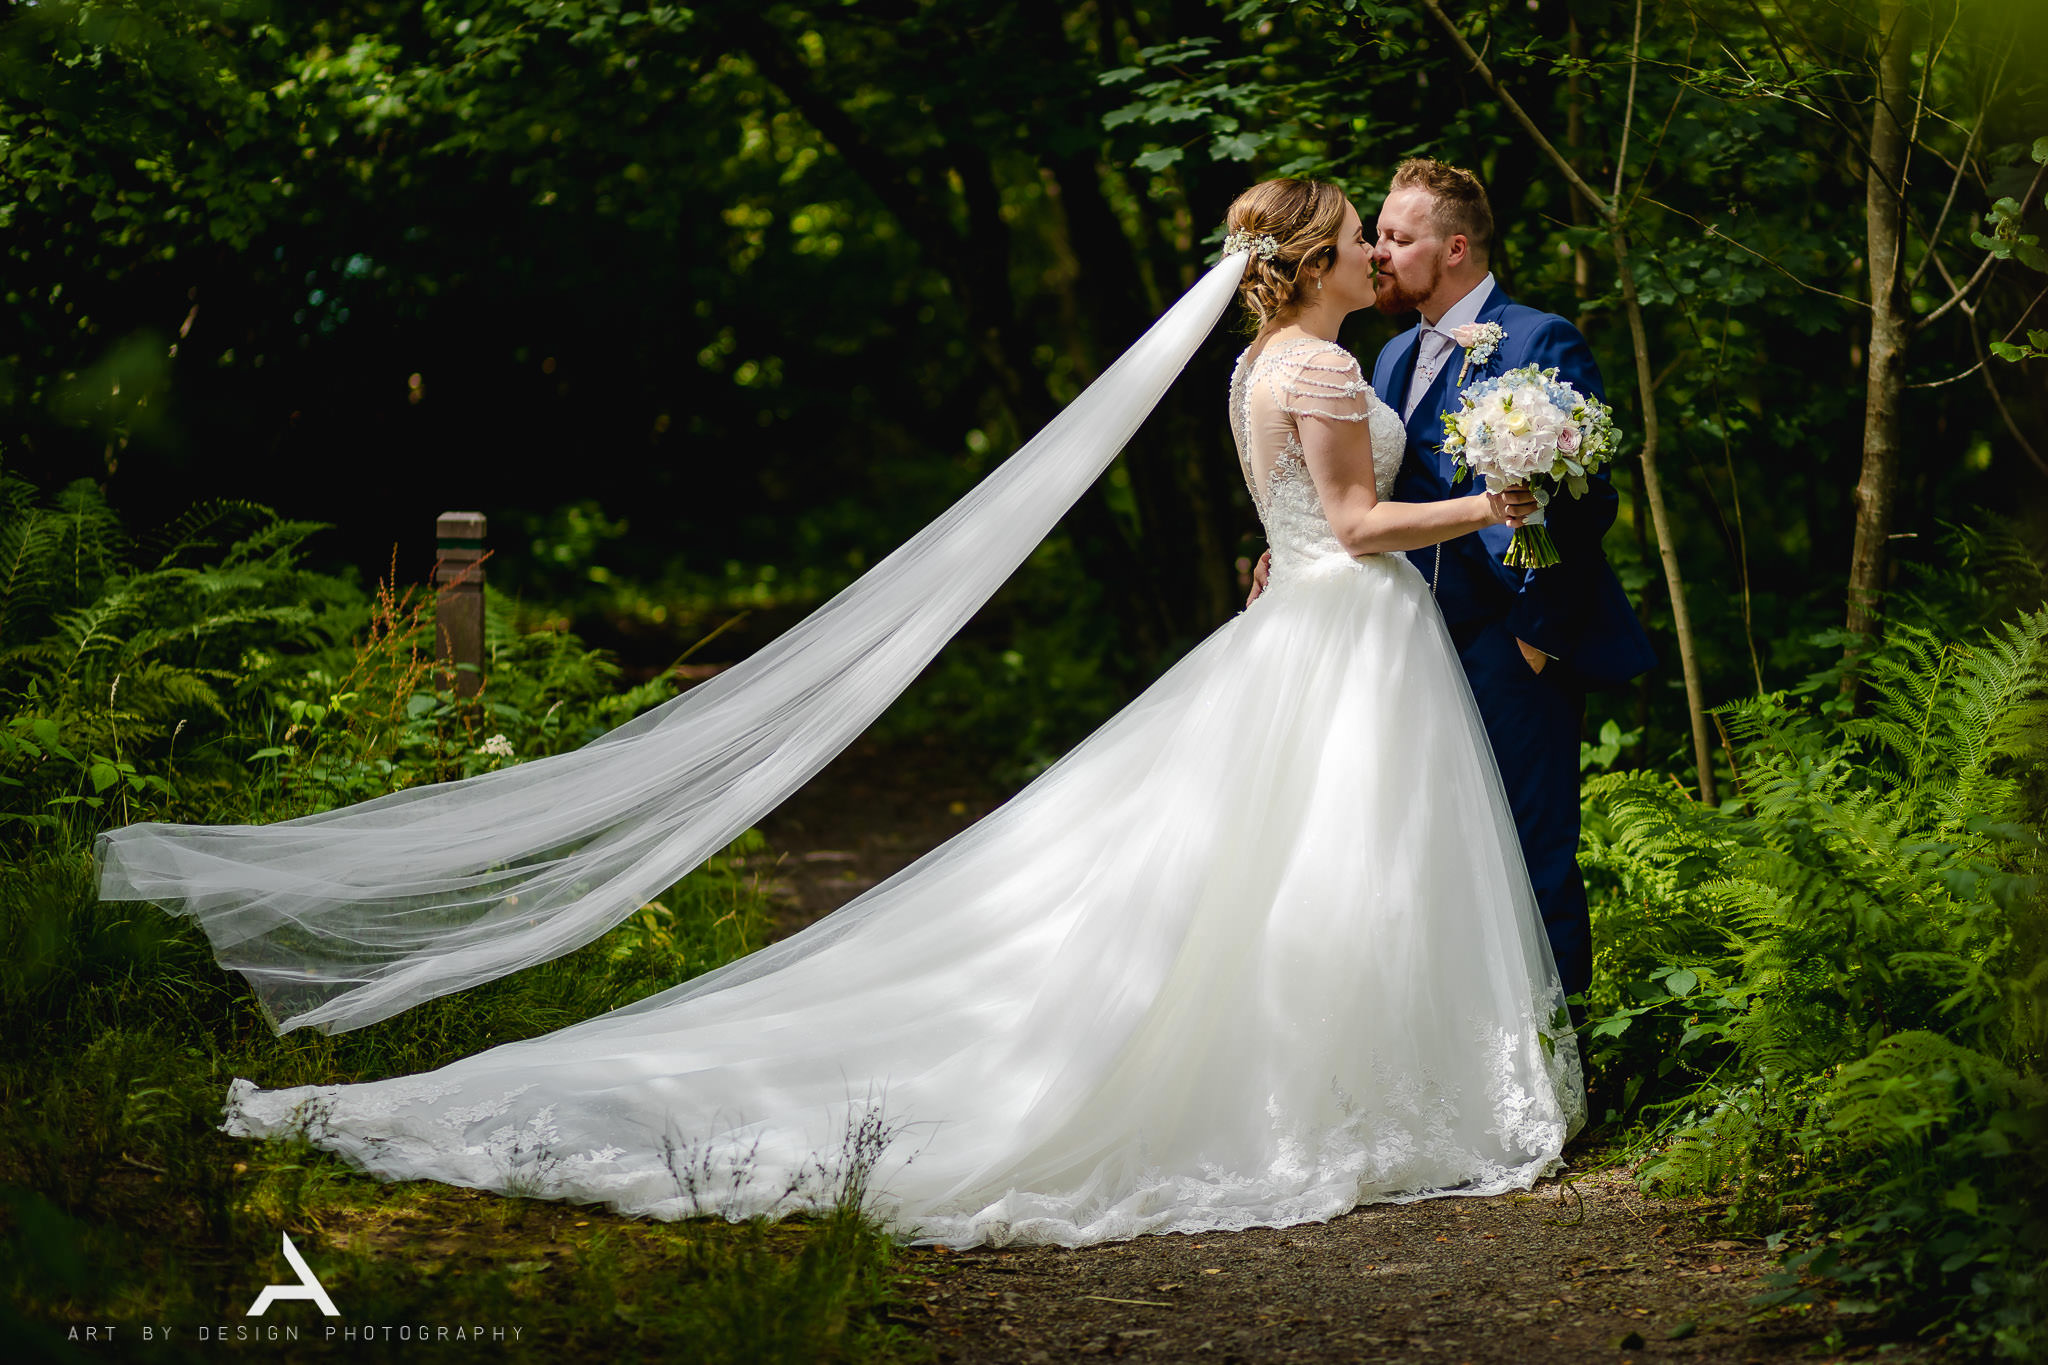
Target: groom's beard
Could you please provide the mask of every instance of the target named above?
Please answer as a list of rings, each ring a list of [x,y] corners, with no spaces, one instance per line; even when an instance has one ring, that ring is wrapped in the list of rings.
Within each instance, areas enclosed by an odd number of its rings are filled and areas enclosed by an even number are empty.
[[[1432,261],[1429,278],[1419,290],[1413,288],[1408,281],[1391,272],[1382,272],[1378,279],[1378,290],[1374,307],[1381,313],[1395,315],[1413,311],[1419,311],[1424,301],[1434,293],[1441,281],[1443,270],[1441,261]]]

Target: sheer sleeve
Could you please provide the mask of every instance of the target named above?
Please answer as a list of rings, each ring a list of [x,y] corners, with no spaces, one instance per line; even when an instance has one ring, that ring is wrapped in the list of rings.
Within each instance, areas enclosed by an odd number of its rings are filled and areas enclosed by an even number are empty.
[[[1366,421],[1377,401],[1369,383],[1364,379],[1358,360],[1347,350],[1334,344],[1308,353],[1291,374],[1283,374],[1277,381],[1278,408],[1298,418],[1313,417],[1349,422]]]

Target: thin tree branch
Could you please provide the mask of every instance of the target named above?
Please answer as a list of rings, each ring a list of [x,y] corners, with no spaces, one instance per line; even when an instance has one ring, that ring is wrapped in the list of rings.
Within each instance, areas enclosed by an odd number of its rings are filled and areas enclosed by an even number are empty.
[[[1478,53],[1474,51],[1437,0],[1422,0],[1423,4],[1509,112],[1537,146],[1558,168],[1568,183],[1579,192],[1602,219],[1612,223],[1614,219],[1614,207],[1582,178],[1571,164],[1539,129],[1520,104],[1498,81]]]
[[[1925,328],[1961,302],[1964,297],[1993,270],[2000,259],[1995,253],[1987,252],[1984,259],[1967,281],[1955,289],[1951,296],[1935,309],[1912,324],[1915,331]],[[2048,164],[2044,164],[2037,172],[2020,202],[2024,208],[2032,202],[2048,174]]]
[[[1672,123],[1688,88],[1684,81],[1674,82],[1677,87],[1673,100],[1659,129],[1656,140],[1646,161],[1646,165],[1652,166],[1656,164]],[[1636,200],[1642,198],[1648,186],[1647,174],[1639,183],[1627,206],[1619,211],[1625,214],[1632,209]],[[1697,17],[1693,14],[1693,31],[1687,47],[1686,62],[1691,62],[1693,48],[1698,39]]]
[[[1989,110],[2003,84],[2014,43],[2008,42],[1988,88],[1977,119],[1971,128],[1941,210],[1926,237],[1927,255],[1908,283],[1908,290],[1916,289],[1924,278],[1946,223],[1967,173],[1972,154],[1982,133]]]
[[[1661,371],[1657,373],[1652,382],[1653,390],[1660,390],[1664,384],[1685,360],[1689,359],[1692,354],[1688,351],[1682,350],[1675,354]]]
[[[1632,125],[1638,70],[1638,64],[1631,60],[1623,123],[1616,159],[1614,186],[1611,198],[1618,208],[1621,202],[1627,160],[1628,146]],[[1636,0],[1632,53],[1640,53],[1643,0]]]
[[[1967,378],[1983,369],[1986,362],[1982,359],[1966,370],[1941,380],[1916,383],[1905,385],[1909,389],[1930,389],[1942,387],[1955,383]]]
[[[2008,343],[2019,331],[2030,317],[2035,307],[2039,305],[2044,298],[2048,298],[2048,289],[2044,289],[2041,293],[2037,294],[2000,340]]]
[[[1869,163],[1869,149],[1861,129],[1854,124],[1843,120],[1825,105],[1808,102],[1789,94],[1789,83],[1786,91],[1768,92],[1760,97],[1781,100],[1836,127],[1851,143],[1860,163],[1867,167]],[[1934,157],[1958,177],[1970,175],[1967,151],[1961,161],[1952,161],[1935,144],[1914,138],[1912,147]],[[1755,0],[1750,0],[1750,6],[1789,77],[1793,70],[1789,57],[1768,20],[1756,6]],[[1925,116],[1961,130],[1964,126],[1939,109],[1926,109]],[[1692,88],[1697,82],[1687,80],[1685,75],[1674,75],[1672,79]],[[1862,103],[1842,90],[1842,101],[1853,106]],[[1663,62],[1686,74],[1697,75],[1696,70]],[[1709,87],[1700,87],[1710,94],[1717,94]],[[1975,178],[1981,184],[1984,178],[1979,173]],[[1907,213],[1914,213],[1912,206],[1907,204]],[[1811,45],[1802,31],[1801,37]]]
[[[1795,70],[1784,47],[1757,0],[1750,0],[1750,6],[1786,71],[1788,82],[1795,79]],[[1822,106],[1821,113],[1848,137],[1861,159],[1867,163],[1870,155],[1868,144],[1860,128],[1854,122],[1841,118]],[[1835,82],[1844,103],[1854,105],[1855,101],[1836,75]],[[1807,48],[1812,50],[1815,46],[1800,29],[1799,36]],[[1789,12],[1786,17],[1797,27],[1797,20]]]
[[[1803,280],[1780,263],[1737,240],[1720,230],[1718,226],[1684,210],[1644,194],[1643,199],[1654,206],[1690,220],[1705,230],[1709,235],[1717,238],[1756,258],[1785,276],[1801,288],[1866,309],[1870,306],[1868,302],[1831,291]]]
[[[1953,276],[1949,271],[1944,260],[1937,254],[1934,259],[1935,267],[1943,282],[1953,291],[1958,291],[1960,287]],[[1974,305],[1963,304],[1963,310],[1966,314],[1974,312]]]
[[[1941,380],[1913,384],[1906,387],[1917,389],[1928,389],[1942,387],[1960,381],[1985,368],[1988,362],[1980,350],[1978,362],[1965,371]],[[2044,290],[2033,299],[2004,336],[2000,338],[2001,342],[2009,342],[2025,323],[2034,309],[2044,298],[2048,298],[2048,290]],[[1972,319],[1972,328],[1977,308],[1965,304],[1962,311]]]
[[[1960,18],[1960,3],[1952,7],[1951,23],[1938,42],[1931,44],[1922,72],[1922,79],[1915,94],[1913,119],[1907,131],[1905,158],[1901,165],[1899,190],[1902,204],[1910,181],[1911,160],[1919,144],[1921,122],[1928,114],[1926,95],[1934,72]],[[1905,248],[1905,236],[1901,234],[1899,250],[1902,256]],[[1903,14],[1899,23],[1902,28],[1905,21]]]
[[[1694,465],[1725,537],[1731,541],[1736,557],[1741,590],[1744,633],[1758,694],[1763,695],[1765,687],[1754,639],[1751,589],[1746,539],[1738,480],[1732,458],[1732,447],[1722,390],[1733,305],[1724,305],[1724,322],[1719,344],[1716,348],[1712,378],[1716,424],[1719,429],[1735,518],[1732,528],[1700,458],[1694,452]],[[1706,337],[1692,308],[1683,308],[1683,314],[1701,350],[1707,349]]]
[[[1950,189],[1932,228],[1926,233],[1926,255],[1908,283],[1909,292],[1918,287],[1924,278],[1936,251],[1940,236],[1965,177],[1964,169],[1958,168],[1952,178]],[[1981,112],[1978,122],[1972,129],[1961,158],[1964,168],[1968,163],[1970,154],[1982,129],[1983,117]]]
[[[2048,476],[2048,462],[2028,439],[2006,405],[1993,379],[1981,338],[1978,333],[1974,316],[1969,316],[1968,328],[1974,349],[1979,359],[1979,366],[1993,403],[2006,425],[2008,432],[2026,455],[2044,476]]]

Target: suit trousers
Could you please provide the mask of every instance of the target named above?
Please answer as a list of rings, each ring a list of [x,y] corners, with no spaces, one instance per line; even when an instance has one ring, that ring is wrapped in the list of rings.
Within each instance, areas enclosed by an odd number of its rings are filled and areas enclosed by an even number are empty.
[[[1451,630],[1496,758],[1547,935],[1567,994],[1583,993],[1591,982],[1592,954],[1588,902],[1576,856],[1580,835],[1580,739],[1586,695],[1555,661],[1539,675],[1530,668],[1503,617],[1496,616],[1454,625]]]

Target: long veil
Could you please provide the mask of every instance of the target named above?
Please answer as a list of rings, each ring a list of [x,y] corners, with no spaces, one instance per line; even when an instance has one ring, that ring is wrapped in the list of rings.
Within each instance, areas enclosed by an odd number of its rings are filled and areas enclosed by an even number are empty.
[[[305,1026],[338,1033],[384,1019],[420,1002],[557,957],[597,938],[738,835],[815,774],[879,715],[1027,556],[1128,441],[1228,306],[1248,255],[1227,255],[1062,413],[938,519],[799,624],[748,659],[578,750],[463,780],[411,789],[340,809],[268,825],[193,826],[143,822],[102,834],[95,849],[102,899],[147,901],[200,922],[222,965],[245,975],[278,1033]]]

